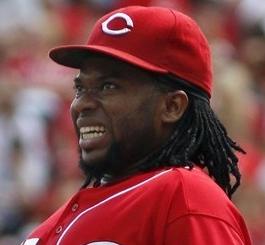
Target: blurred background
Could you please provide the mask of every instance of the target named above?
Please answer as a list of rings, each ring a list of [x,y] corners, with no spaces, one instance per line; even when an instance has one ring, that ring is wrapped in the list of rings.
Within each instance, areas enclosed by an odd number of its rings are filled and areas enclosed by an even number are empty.
[[[84,43],[95,21],[106,12],[116,8],[128,5],[157,5],[175,8],[196,19],[210,42],[213,55],[215,90],[212,101],[212,106],[227,128],[230,135],[241,144],[248,153],[247,155],[239,155],[242,174],[242,185],[232,199],[245,217],[254,245],[265,245],[265,239],[265,0],[259,0],[71,0],[0,0],[0,178],[0,245],[11,245],[19,244],[37,224],[41,222],[64,202],[70,195],[80,187],[82,177],[77,166],[77,145],[69,114],[69,106],[73,96],[72,87],[72,80],[77,71],[62,67],[49,60],[47,53],[50,48],[63,44]]]

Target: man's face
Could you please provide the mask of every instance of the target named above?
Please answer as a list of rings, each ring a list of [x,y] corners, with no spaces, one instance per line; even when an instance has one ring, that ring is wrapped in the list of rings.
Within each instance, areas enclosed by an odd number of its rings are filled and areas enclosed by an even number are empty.
[[[119,61],[104,57],[90,57],[80,70],[80,72],[74,80],[75,96],[71,106],[71,112],[74,125],[76,129],[79,140],[81,163],[87,166],[80,166],[83,168],[89,167],[101,169],[106,172],[112,174],[122,174],[128,168],[159,147],[170,136],[162,128],[159,112],[159,105],[162,95],[155,87],[149,75],[139,69]]]

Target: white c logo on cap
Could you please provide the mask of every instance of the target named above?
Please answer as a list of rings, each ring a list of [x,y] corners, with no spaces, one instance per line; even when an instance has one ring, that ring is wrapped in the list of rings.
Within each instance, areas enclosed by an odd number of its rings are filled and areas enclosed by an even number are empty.
[[[131,18],[126,14],[122,13],[117,13],[111,16],[106,20],[102,23],[102,29],[104,33],[111,35],[121,35],[127,33],[131,31],[132,30],[127,27],[133,27],[133,22]],[[122,29],[116,30],[112,30],[108,28],[108,24],[113,20],[117,18],[121,18],[125,20],[127,25],[128,26]]]

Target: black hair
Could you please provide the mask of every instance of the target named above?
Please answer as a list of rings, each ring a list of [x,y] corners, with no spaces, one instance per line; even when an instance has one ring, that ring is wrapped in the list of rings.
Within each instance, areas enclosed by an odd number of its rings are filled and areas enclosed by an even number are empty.
[[[228,136],[227,131],[211,108],[208,96],[202,90],[191,85],[185,81],[175,77],[162,75],[156,75],[156,85],[162,92],[177,90],[182,90],[187,93],[189,100],[189,105],[181,119],[176,124],[175,129],[169,140],[156,152],[149,156],[147,160],[140,165],[140,169],[145,170],[156,167],[165,166],[187,166],[192,169],[195,164],[207,169],[208,173],[225,192],[230,198],[240,184],[241,177],[238,166],[238,158],[235,153],[237,151],[244,153],[246,152]],[[231,179],[233,175],[234,181]]]

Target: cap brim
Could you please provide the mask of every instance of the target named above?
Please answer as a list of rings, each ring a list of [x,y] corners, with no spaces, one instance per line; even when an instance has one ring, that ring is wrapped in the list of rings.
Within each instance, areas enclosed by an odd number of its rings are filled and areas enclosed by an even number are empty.
[[[84,62],[84,60],[88,58],[91,54],[97,53],[113,57],[137,66],[144,69],[155,72],[162,73],[168,73],[168,71],[160,67],[151,64],[139,58],[124,52],[111,48],[103,46],[93,45],[68,45],[66,46],[60,46],[56,48],[50,50],[49,55],[52,60],[59,64],[69,67],[76,68],[80,68]]]

